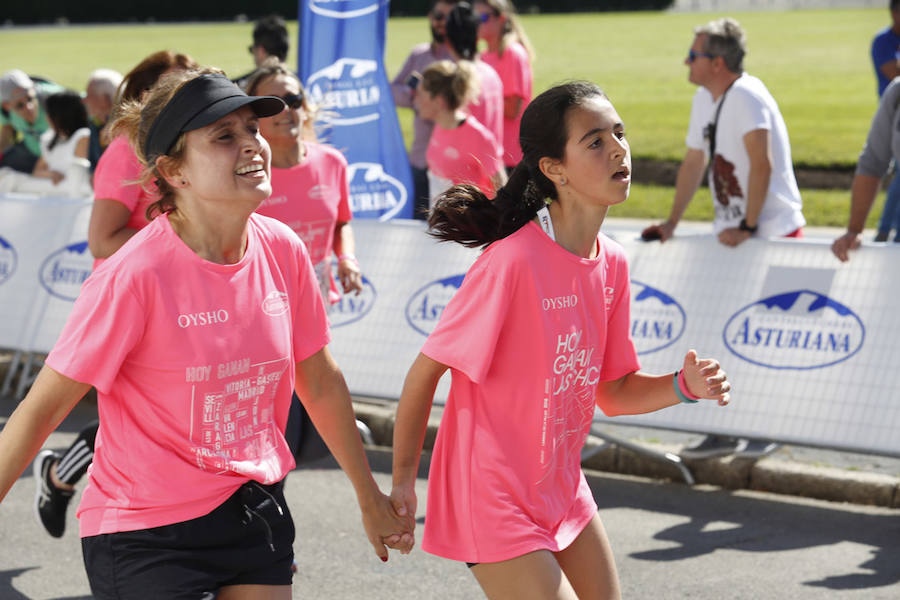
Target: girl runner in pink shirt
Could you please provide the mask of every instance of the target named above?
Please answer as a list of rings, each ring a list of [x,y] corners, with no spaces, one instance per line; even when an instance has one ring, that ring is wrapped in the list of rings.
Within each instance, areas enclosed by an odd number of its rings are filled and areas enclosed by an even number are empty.
[[[488,44],[488,50],[481,54],[481,59],[496,71],[502,82],[504,104],[502,145],[504,150],[504,164],[511,169],[521,160],[522,155],[518,140],[520,119],[525,107],[531,99],[533,78],[531,63],[534,59],[534,52],[526,35],[515,14],[515,8],[510,0],[476,0],[474,7],[481,23],[477,35]]]
[[[394,435],[393,501],[400,514],[416,514],[414,483],[435,385],[448,368],[452,374],[452,385],[431,459],[423,550],[451,559],[473,563],[472,571],[488,598],[619,598],[620,591],[612,553],[593,498],[580,467],[580,451],[589,431],[595,404],[608,415],[645,413],[702,397],[728,403],[730,386],[717,362],[688,351],[678,373],[658,376],[641,373],[629,330],[629,276],[623,248],[598,231],[610,207],[625,201],[629,193],[631,157],[621,120],[602,90],[587,82],[571,82],[540,94],[524,112],[520,140],[524,158],[493,201],[471,187],[455,186],[440,197],[428,220],[434,237],[485,249],[465,278],[408,373],[399,404]]]
[[[281,112],[285,104],[276,97],[249,97],[217,70],[174,72],[160,80],[144,102],[123,106],[121,119],[145,169],[143,178],[156,177],[160,198],[151,209],[160,215],[134,236],[86,281],[73,313],[35,383],[0,434],[0,499],[4,496],[45,439],[92,384],[97,388],[100,424],[93,467],[79,509],[85,565],[95,598],[290,598],[293,525],[279,483],[294,464],[283,435],[292,390],[296,389],[358,494],[367,536],[382,560],[388,559],[384,541],[396,545],[413,524],[397,515],[372,478],[356,427],[346,385],[326,346],[329,336],[324,308],[305,246],[287,226],[253,212],[269,193],[269,147],[258,131],[257,119]]]
[[[421,83],[417,86],[414,101],[419,114],[435,124],[426,153],[431,199],[455,184],[468,184],[477,186],[483,194],[493,198],[495,191],[507,181],[502,161],[502,150],[491,132],[473,117],[464,112],[466,104],[477,89],[472,67],[464,62],[439,61],[429,66],[423,73]]]
[[[314,116],[299,79],[276,60],[262,64],[246,87],[249,95],[275,95],[285,101],[287,108],[280,114],[260,120],[260,131],[272,149],[272,195],[261,204],[257,212],[276,219],[290,226],[305,242],[315,268],[326,304],[338,303],[340,296],[332,271],[332,256],[337,256],[337,275],[344,293],[354,292],[358,295],[362,289],[362,276],[355,254],[355,244],[350,222],[352,215],[349,203],[349,183],[347,179],[347,161],[339,151],[315,142]]]

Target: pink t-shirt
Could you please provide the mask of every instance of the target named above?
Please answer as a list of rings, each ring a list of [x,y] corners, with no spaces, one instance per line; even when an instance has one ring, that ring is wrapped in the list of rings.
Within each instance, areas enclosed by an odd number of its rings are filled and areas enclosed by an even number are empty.
[[[305,142],[307,153],[303,161],[294,167],[286,169],[271,168],[271,177],[273,192],[257,209],[258,213],[274,218],[286,224],[297,233],[306,245],[317,274],[323,295],[332,303],[339,301],[340,293],[334,279],[331,264],[336,223],[347,223],[353,218],[349,203],[349,183],[347,179],[347,161],[339,151],[321,144]]]
[[[496,194],[489,178],[503,169],[502,150],[499,144],[490,131],[474,117],[468,116],[462,124],[453,129],[444,129],[438,125],[434,127],[426,155],[429,170],[431,174],[454,184],[467,183],[478,186],[485,195],[492,197]]]
[[[502,82],[504,97],[517,97],[523,100],[519,113],[513,119],[507,119],[504,115],[503,124],[503,133],[504,163],[508,166],[516,166],[522,157],[521,147],[519,141],[519,129],[522,113],[532,97],[533,76],[527,51],[519,42],[509,44],[502,56],[495,52],[486,52],[481,55],[482,60],[494,68]]]
[[[540,549],[559,551],[570,545],[598,509],[580,467],[580,453],[593,417],[597,382],[617,379],[640,368],[630,335],[628,270],[624,250],[604,235],[598,236],[599,254],[594,260],[576,257],[551,240],[535,223],[529,222],[521,230],[491,245],[471,267],[421,352],[451,368],[452,382],[431,461],[422,549],[449,559],[470,562],[498,562]]]
[[[254,214],[249,220],[247,250],[238,264],[222,265],[202,260],[174,232],[166,216],[159,217],[133,237],[86,280],[70,316],[46,364],[63,375],[97,387],[100,425],[93,462],[78,511],[81,536],[149,528],[192,519],[209,513],[249,479],[268,484],[282,479],[295,463],[283,436],[294,383],[294,365],[323,348],[330,339],[324,307],[305,246],[284,224]]]
[[[145,215],[148,206],[157,200],[158,196],[154,185],[150,183],[150,189],[145,189],[140,184],[134,183],[140,176],[143,169],[125,136],[118,136],[108,146],[99,159],[94,176],[94,197],[112,199],[124,204],[132,213],[126,227],[139,230],[149,223]]]
[[[465,109],[491,132],[500,145],[503,141],[504,90],[502,81],[496,71],[488,64],[481,60],[475,60],[474,64],[479,80],[480,91],[477,99],[469,104]]]

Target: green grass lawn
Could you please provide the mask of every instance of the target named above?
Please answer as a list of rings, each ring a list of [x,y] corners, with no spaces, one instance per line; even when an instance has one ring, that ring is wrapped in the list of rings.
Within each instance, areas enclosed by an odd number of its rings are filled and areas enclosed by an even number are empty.
[[[762,79],[779,102],[790,133],[795,164],[819,166],[855,164],[878,101],[868,46],[874,33],[888,21],[885,9],[736,13],[747,32],[749,49],[744,68]],[[597,82],[606,90],[627,126],[634,156],[678,160],[682,156],[691,98],[696,88],[687,81],[683,59],[692,40],[692,28],[719,15],[641,12],[522,16],[522,21],[539,55],[534,67],[536,93],[564,79],[583,78]],[[91,69],[102,66],[125,72],[150,52],[166,47],[187,53],[201,63],[217,66],[236,76],[252,67],[247,49],[252,23],[214,23],[0,28],[0,72],[15,66],[81,90]],[[389,77],[398,71],[412,46],[429,38],[424,18],[398,18],[389,20],[385,61]],[[846,191],[804,190],[805,213],[812,224],[844,224],[849,195]],[[633,216],[655,217],[667,213],[671,200],[671,189],[637,185],[631,202],[620,212],[635,211]],[[698,197],[687,214],[692,218],[710,219],[712,209],[708,197]],[[411,110],[397,111],[407,141],[411,134]],[[296,23],[290,23],[292,39],[296,39]],[[293,54],[288,61],[295,67],[296,58]]]

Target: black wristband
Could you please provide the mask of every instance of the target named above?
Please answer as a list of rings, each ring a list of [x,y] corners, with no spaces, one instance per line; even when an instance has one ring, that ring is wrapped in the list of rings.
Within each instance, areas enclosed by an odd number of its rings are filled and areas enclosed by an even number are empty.
[[[742,218],[739,224],[739,230],[748,232],[751,234],[755,234],[758,229],[758,225],[752,227],[747,224],[745,218]]]

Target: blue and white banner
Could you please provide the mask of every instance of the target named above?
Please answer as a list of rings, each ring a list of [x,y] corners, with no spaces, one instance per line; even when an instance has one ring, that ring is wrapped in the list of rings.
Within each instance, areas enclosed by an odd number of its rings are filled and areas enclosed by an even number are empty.
[[[324,140],[344,153],[349,163],[350,203],[354,216],[383,220],[412,217],[412,180],[404,144],[383,62],[386,26],[390,0],[300,0],[298,10],[300,30],[298,65],[299,73],[310,99],[322,109],[324,122],[330,128]]]

